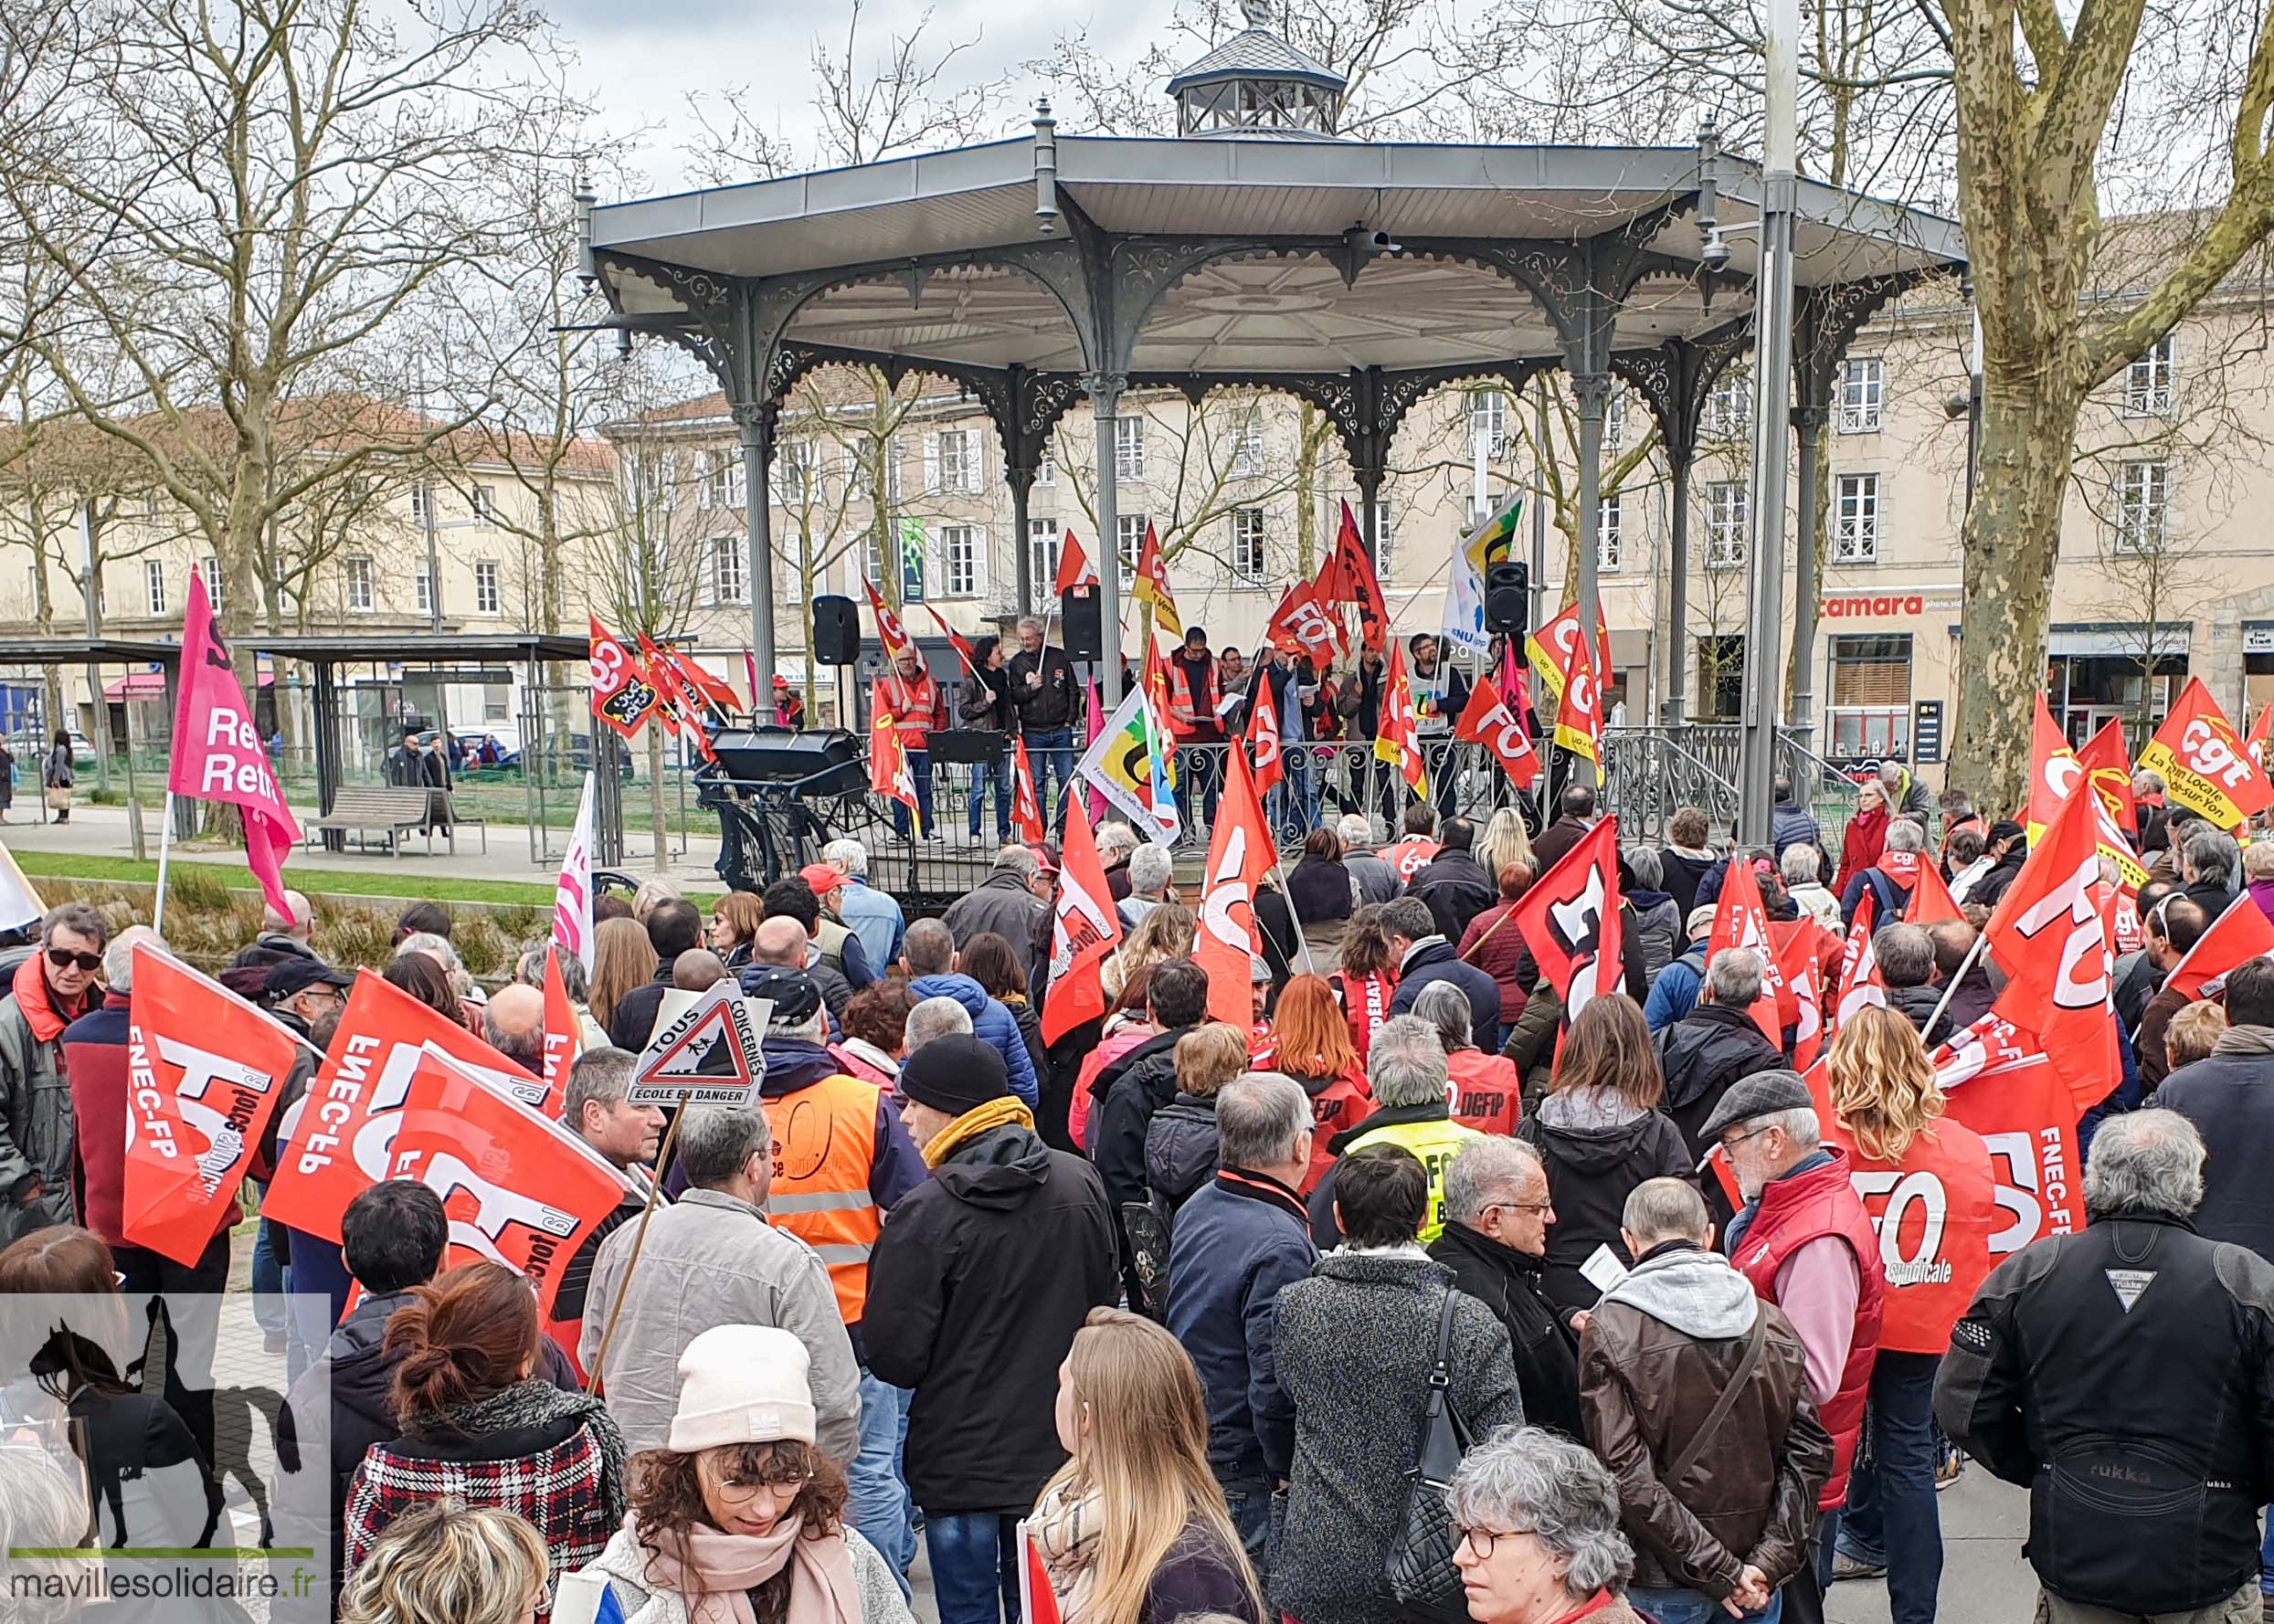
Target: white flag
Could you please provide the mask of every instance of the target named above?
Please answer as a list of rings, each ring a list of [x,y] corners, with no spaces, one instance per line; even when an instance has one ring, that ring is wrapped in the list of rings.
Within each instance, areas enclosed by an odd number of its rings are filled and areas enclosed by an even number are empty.
[[[577,816],[566,847],[557,881],[552,941],[578,959],[589,977],[594,965],[594,923],[592,889],[592,859],[594,784],[593,774],[588,771],[583,786]]]
[[[1516,522],[1521,511],[1521,498],[1502,511],[1487,516],[1456,544],[1451,560],[1443,618],[1443,638],[1451,649],[1465,649],[1482,658],[1490,652],[1490,636],[1486,624],[1485,570],[1493,554],[1510,553],[1514,544]]]
[[[0,929],[12,929],[37,923],[45,913],[46,908],[28,880],[5,846],[0,846]]]
[[[1171,778],[1173,748],[1154,708],[1141,687],[1130,690],[1076,765],[1079,772],[1144,835],[1161,845],[1174,846],[1182,829]]]

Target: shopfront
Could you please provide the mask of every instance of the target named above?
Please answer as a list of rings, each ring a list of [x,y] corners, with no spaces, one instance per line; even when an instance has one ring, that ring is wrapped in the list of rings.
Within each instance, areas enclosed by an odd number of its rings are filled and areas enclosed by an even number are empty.
[[[2188,678],[2192,626],[2184,623],[2150,627],[2145,624],[2104,622],[2054,625],[2048,634],[2046,693],[2048,709],[2070,744],[2080,747],[2110,720],[2121,720],[2131,754],[2142,749]]]

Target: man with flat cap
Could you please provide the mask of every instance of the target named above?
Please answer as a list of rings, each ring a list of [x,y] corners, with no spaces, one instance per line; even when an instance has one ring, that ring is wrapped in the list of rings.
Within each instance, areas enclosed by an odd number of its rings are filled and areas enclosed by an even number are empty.
[[[1881,1325],[1885,1284],[1877,1234],[1852,1186],[1846,1151],[1824,1147],[1813,1098],[1801,1076],[1788,1070],[1753,1073],[1732,1085],[1700,1129],[1701,1142],[1719,1145],[1746,1204],[1728,1227],[1727,1254],[1761,1299],[1782,1308],[1802,1343],[1808,1385],[1835,1446],[1834,1470],[1820,1493],[1819,1563],[1790,1582],[1783,1590],[1785,1618],[1800,1624],[1817,1624],[1823,1618],[1823,1587],[1828,1582],[1832,1545],[1859,1435]]]
[[[925,1516],[926,1539],[942,1624],[999,1619],[1003,1597],[1017,1597],[1018,1524],[1064,1458],[1055,1422],[1059,1366],[1092,1308],[1115,1302],[1119,1288],[1113,1216],[1100,1176],[1082,1158],[1047,1147],[1035,1133],[1029,1107],[1010,1093],[1006,1062],[993,1046],[968,1033],[945,1033],[911,1050],[901,1069],[902,1118],[933,1175],[894,1207],[873,1256],[866,1352],[882,1379],[913,1390],[904,1457],[909,1491]]]

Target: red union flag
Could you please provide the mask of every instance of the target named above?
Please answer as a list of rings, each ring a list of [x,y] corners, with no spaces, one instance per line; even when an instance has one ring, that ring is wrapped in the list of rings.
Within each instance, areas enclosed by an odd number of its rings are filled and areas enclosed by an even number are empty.
[[[1095,584],[1095,577],[1084,550],[1074,532],[1069,528],[1063,533],[1061,555],[1053,583],[1053,593],[1062,597],[1066,592],[1085,582]]]
[[[484,1075],[534,1110],[543,1108],[546,1087],[469,1031],[367,970],[359,973],[329,1052],[312,1084],[293,1139],[279,1152],[279,1169],[263,1205],[266,1214],[299,1230],[337,1241],[344,1208],[365,1188],[389,1176],[391,1146],[421,1053],[429,1044]]]
[[[1805,1071],[1817,1058],[1824,1032],[1819,984],[1818,928],[1806,914],[1788,923],[1772,923],[1769,928],[1775,942],[1774,959],[1786,986],[1792,990],[1795,1013],[1793,1068]]]
[[[1885,983],[1877,965],[1872,935],[1876,905],[1876,895],[1868,886],[1865,887],[1844,949],[1839,992],[1830,1025],[1834,1031],[1863,1007],[1886,1007]]]
[[[122,1180],[122,1231],[126,1240],[187,1266],[195,1265],[235,1207],[236,1195],[303,1042],[271,1017],[149,944],[136,943],[130,1004],[128,1109]]]
[[[1228,773],[1206,864],[1194,960],[1208,974],[1210,1018],[1245,1027],[1253,1023],[1253,959],[1261,950],[1261,933],[1254,916],[1253,898],[1277,857],[1246,757],[1237,750],[1227,753]]]
[[[1617,866],[1616,818],[1606,817],[1542,875],[1516,907],[1515,922],[1535,960],[1562,997],[1565,1027],[1595,997],[1620,989],[1623,971]]]
[[[2078,1111],[2094,1105],[2114,1088],[2120,1077],[2114,1016],[2109,1000],[2111,964],[2097,893],[2099,872],[2098,824],[2102,814],[2097,796],[2074,794],[2064,803],[2004,895],[1986,928],[1986,948],[2006,973],[2009,982],[1999,1001],[2013,1022],[2036,1034],[2073,1092]]]
[[[660,695],[624,645],[593,617],[589,617],[590,704],[593,715],[629,742],[658,709]]]
[[[1907,853],[1916,864],[1917,875],[1905,917],[1905,923],[1921,926],[1947,921],[1962,921],[1963,917],[1930,854]]]
[[[1731,860],[1717,904],[1708,948],[1708,961],[1731,947],[1752,950],[1764,966],[1761,991],[1748,1012],[1771,1043],[1782,1048],[1782,1027],[1798,1020],[1795,996],[1785,978],[1780,959],[1770,939],[1768,923],[1756,876],[1749,861]]]
[[[2266,771],[2266,755],[2270,726],[2274,726],[2274,702],[2270,702],[2261,708],[2246,741],[2246,747],[2254,765],[2262,772]]]
[[[543,988],[544,1008],[542,1073],[547,1094],[541,1112],[548,1117],[559,1117],[565,1099],[569,1070],[580,1049],[581,1026],[574,1005],[566,993],[557,949],[548,948]]]
[[[1376,759],[1397,767],[1402,779],[1417,798],[1429,799],[1430,785],[1418,732],[1418,723],[1411,687],[1400,648],[1393,643],[1389,649],[1373,754]]]
[[[1123,933],[1096,846],[1091,821],[1079,795],[1067,798],[1060,883],[1054,912],[1051,971],[1040,1023],[1043,1041],[1051,1044],[1084,1022],[1102,1017],[1109,1007],[1102,979],[1104,960],[1118,946]]]
[[[1575,644],[1575,655],[1566,672],[1555,724],[1554,743],[1592,762],[1600,763],[1602,707],[1598,669],[1592,664],[1584,649]]]
[[[916,652],[900,619],[888,606],[874,585],[864,575],[862,584],[877,622],[879,638],[889,663],[895,663],[904,654]]]
[[[2024,818],[2029,841],[2034,848],[2066,800],[2089,782],[2087,771],[2055,724],[2042,694],[2037,697],[2033,726],[2031,789]],[[2149,878],[2124,835],[2098,796],[2086,796],[2096,807],[2099,850],[2117,864],[2122,882],[2136,889]]]
[[[2189,1001],[2210,997],[2221,992],[2226,975],[2245,961],[2274,952],[2274,927],[2246,890],[2212,923],[2168,975],[2163,986],[2176,988]]]
[[[562,1271],[581,1245],[633,1188],[620,1174],[570,1132],[442,1053],[428,1049],[419,1055],[392,1148],[388,1176],[418,1178],[439,1196],[450,1221],[445,1269],[485,1260],[524,1273],[536,1292],[540,1322],[550,1320]]]
[[[1264,636],[1268,643],[1309,656],[1320,669],[1339,656],[1344,648],[1345,633],[1335,617],[1322,607],[1312,583],[1297,581],[1287,589],[1266,625]]]
[[[1455,737],[1460,741],[1483,744],[1489,749],[1518,790],[1528,789],[1541,771],[1539,757],[1519,719],[1514,714],[1489,674],[1478,674],[1468,702],[1456,722]]]
[[[301,834],[285,803],[208,602],[201,572],[193,571],[185,625],[168,789],[185,796],[232,804],[240,809],[247,860],[270,909],[290,918],[280,872],[285,855]]]
[[[2274,802],[2274,785],[2256,763],[2200,679],[2192,679],[2138,761],[2141,768],[2157,772],[2165,779],[2167,800],[2195,810],[2222,829],[2231,829]]]
[[[1334,550],[1313,584],[1316,601],[1329,610],[1347,601],[1358,609],[1363,646],[1379,651],[1386,646],[1389,616],[1373,562],[1366,551],[1360,530],[1347,499],[1340,503],[1339,523]]]
[[[1985,1243],[1993,1261],[2019,1250],[2042,1235],[2073,1233],[2085,1228],[2081,1158],[2077,1141],[2078,1107],[2036,1033],[2003,1014],[2004,997],[1990,1012],[1936,1049],[1931,1058],[1938,1085],[1948,1097],[1948,1117],[1980,1134],[1990,1154],[1998,1222]]]
[[[1525,653],[1533,669],[1556,700],[1560,702],[1571,665],[1581,656],[1580,618],[1576,603],[1561,610],[1525,640]],[[1606,622],[1602,619],[1599,605],[1596,669],[1610,670],[1610,652]]]
[[[1012,817],[1014,830],[1022,843],[1041,846],[1048,838],[1048,831],[1039,806],[1039,799],[1023,735],[1013,740],[1014,790]]]
[[[1268,794],[1282,779],[1284,774],[1281,732],[1270,681],[1257,683],[1256,698],[1242,743],[1253,765],[1254,786],[1259,795]]]
[[[2086,769],[2089,780],[2115,825],[2129,837],[2138,832],[2136,800],[2131,785],[2131,767],[2121,722],[2111,717],[2078,754],[2078,764]]]

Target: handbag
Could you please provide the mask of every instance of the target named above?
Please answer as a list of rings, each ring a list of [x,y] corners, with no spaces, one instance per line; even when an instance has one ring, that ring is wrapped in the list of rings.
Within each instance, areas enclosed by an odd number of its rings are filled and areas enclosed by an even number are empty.
[[[72,788],[67,785],[48,786],[45,791],[45,803],[49,809],[69,810],[71,805]]]
[[[1434,1363],[1428,1380],[1427,1399],[1414,1461],[1406,1473],[1406,1507],[1387,1559],[1387,1584],[1402,1619],[1416,1624],[1467,1624],[1471,1617],[1462,1579],[1453,1559],[1463,1534],[1454,1525],[1445,1502],[1451,1482],[1473,1441],[1469,1429],[1450,1399],[1449,1355],[1454,1312],[1454,1292],[1448,1288],[1440,1317]]]

